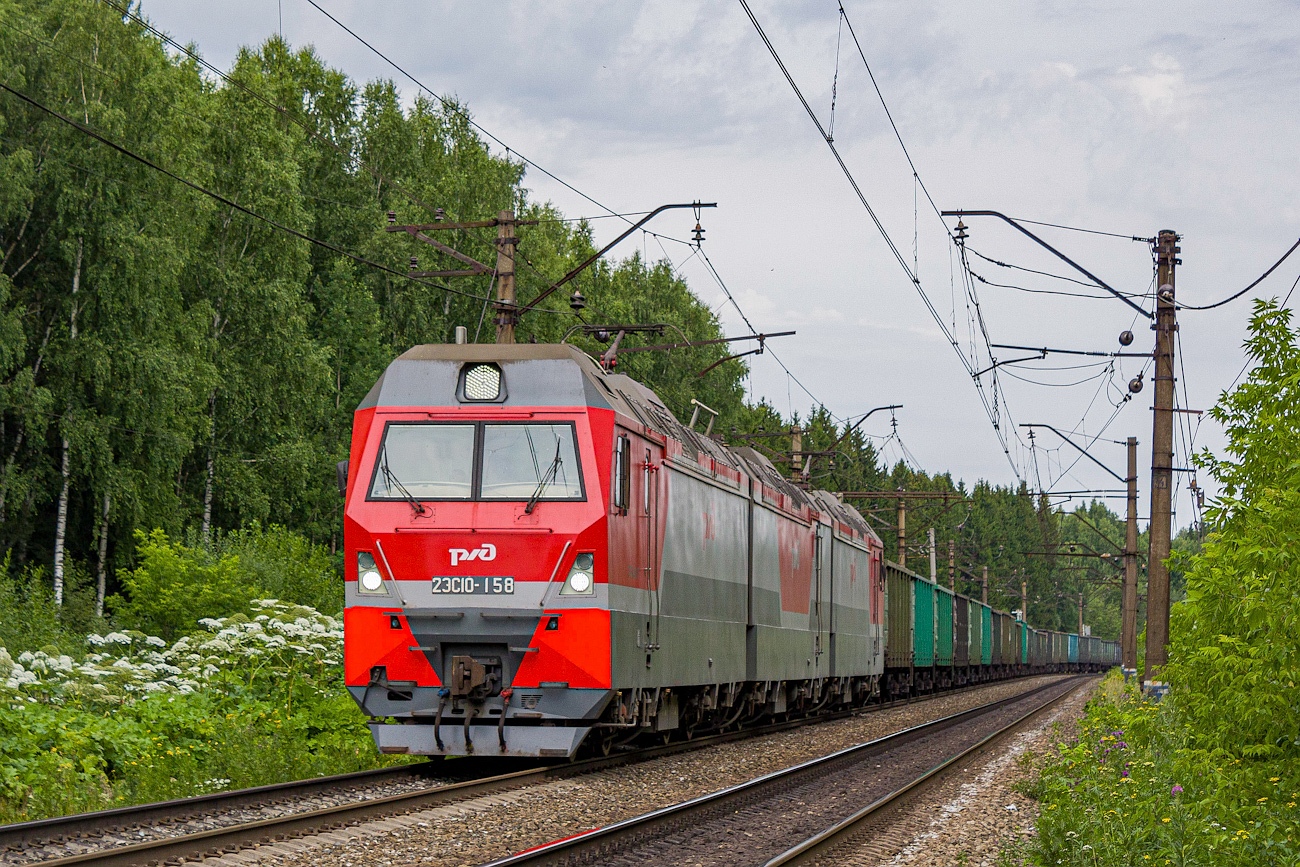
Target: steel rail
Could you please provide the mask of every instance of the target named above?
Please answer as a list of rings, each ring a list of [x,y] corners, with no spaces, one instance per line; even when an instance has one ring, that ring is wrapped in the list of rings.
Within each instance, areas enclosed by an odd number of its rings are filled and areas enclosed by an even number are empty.
[[[656,825],[665,825],[687,815],[753,796],[755,792],[826,768],[847,758],[865,759],[879,753],[949,728],[1070,682],[1071,686],[1059,696],[1054,696],[1047,705],[1072,692],[1082,676],[1043,685],[1016,695],[902,730],[896,733],[758,777],[724,789],[580,834],[546,844],[487,863],[482,867],[515,867],[567,863],[576,856],[606,851],[621,839],[644,839]],[[1038,712],[1044,706],[1038,706],[1032,713]]]
[[[112,847],[36,862],[45,867],[91,863],[103,867],[135,865],[231,852],[280,839],[301,836],[523,786],[662,757],[939,698],[1015,680],[1008,678],[821,715],[704,736],[609,756],[546,765],[455,782],[439,786],[207,830]],[[71,839],[124,831],[142,825],[184,820],[216,810],[254,807],[317,794],[336,787],[410,775],[435,774],[462,776],[481,766],[472,757],[445,762],[434,761],[211,794],[189,798],[0,826],[0,850],[55,844]],[[1036,673],[1022,676],[1047,676],[1052,673]]]
[[[263,806],[286,799],[300,798],[326,792],[334,788],[423,775],[441,764],[436,762],[421,762],[410,764],[220,792],[186,798],[55,817],[0,826],[0,851],[32,844],[44,844],[96,832],[120,832],[140,825],[179,821],[218,809],[233,809]]]
[[[885,808],[932,782],[959,763],[983,750],[1015,730],[1032,718],[1074,694],[1077,684],[1029,711],[961,752],[945,760],[911,782],[868,805],[861,810],[766,862],[762,867],[780,867],[784,865],[808,863],[845,843],[860,832],[869,820]]]

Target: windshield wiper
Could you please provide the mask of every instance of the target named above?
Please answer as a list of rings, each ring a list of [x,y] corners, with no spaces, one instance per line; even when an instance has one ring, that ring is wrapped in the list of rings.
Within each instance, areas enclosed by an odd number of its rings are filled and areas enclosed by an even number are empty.
[[[548,469],[539,481],[524,510],[525,514],[532,514],[543,492],[553,481],[562,463],[561,454],[561,442],[557,437],[555,456]]]
[[[426,507],[409,491],[389,468],[386,447],[382,453],[381,471],[390,489],[394,487],[398,490],[411,506],[416,517],[426,514]]]

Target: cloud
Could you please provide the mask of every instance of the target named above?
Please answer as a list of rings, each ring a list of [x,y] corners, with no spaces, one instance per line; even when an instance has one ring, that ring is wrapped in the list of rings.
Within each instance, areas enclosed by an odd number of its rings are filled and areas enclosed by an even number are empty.
[[[1130,66],[1121,67],[1114,76],[1114,84],[1118,89],[1136,97],[1147,114],[1156,120],[1173,120],[1181,124],[1187,123],[1191,108],[1191,93],[1181,64],[1174,57],[1164,54],[1155,54],[1144,71]]]

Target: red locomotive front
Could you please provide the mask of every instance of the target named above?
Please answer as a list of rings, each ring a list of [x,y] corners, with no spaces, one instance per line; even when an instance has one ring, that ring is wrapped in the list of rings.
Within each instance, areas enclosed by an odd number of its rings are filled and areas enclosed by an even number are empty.
[[[592,363],[570,346],[418,346],[394,361],[357,411],[346,484],[345,543],[348,566],[345,617],[345,673],[348,689],[371,718],[396,720],[370,724],[378,746],[387,753],[570,756],[610,701],[611,669],[606,512],[614,413],[593,399],[583,367]]]

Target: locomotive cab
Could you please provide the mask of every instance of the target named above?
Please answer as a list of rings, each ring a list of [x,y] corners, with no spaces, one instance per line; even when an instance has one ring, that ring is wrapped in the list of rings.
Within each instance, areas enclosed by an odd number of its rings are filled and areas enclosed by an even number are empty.
[[[394,361],[356,412],[346,483],[345,534],[346,577],[345,672],[347,687],[372,721],[372,731],[382,752],[570,757],[610,698],[610,648],[604,524],[609,457],[601,444],[611,442],[612,413],[592,387],[590,359],[568,346],[417,346]]]

